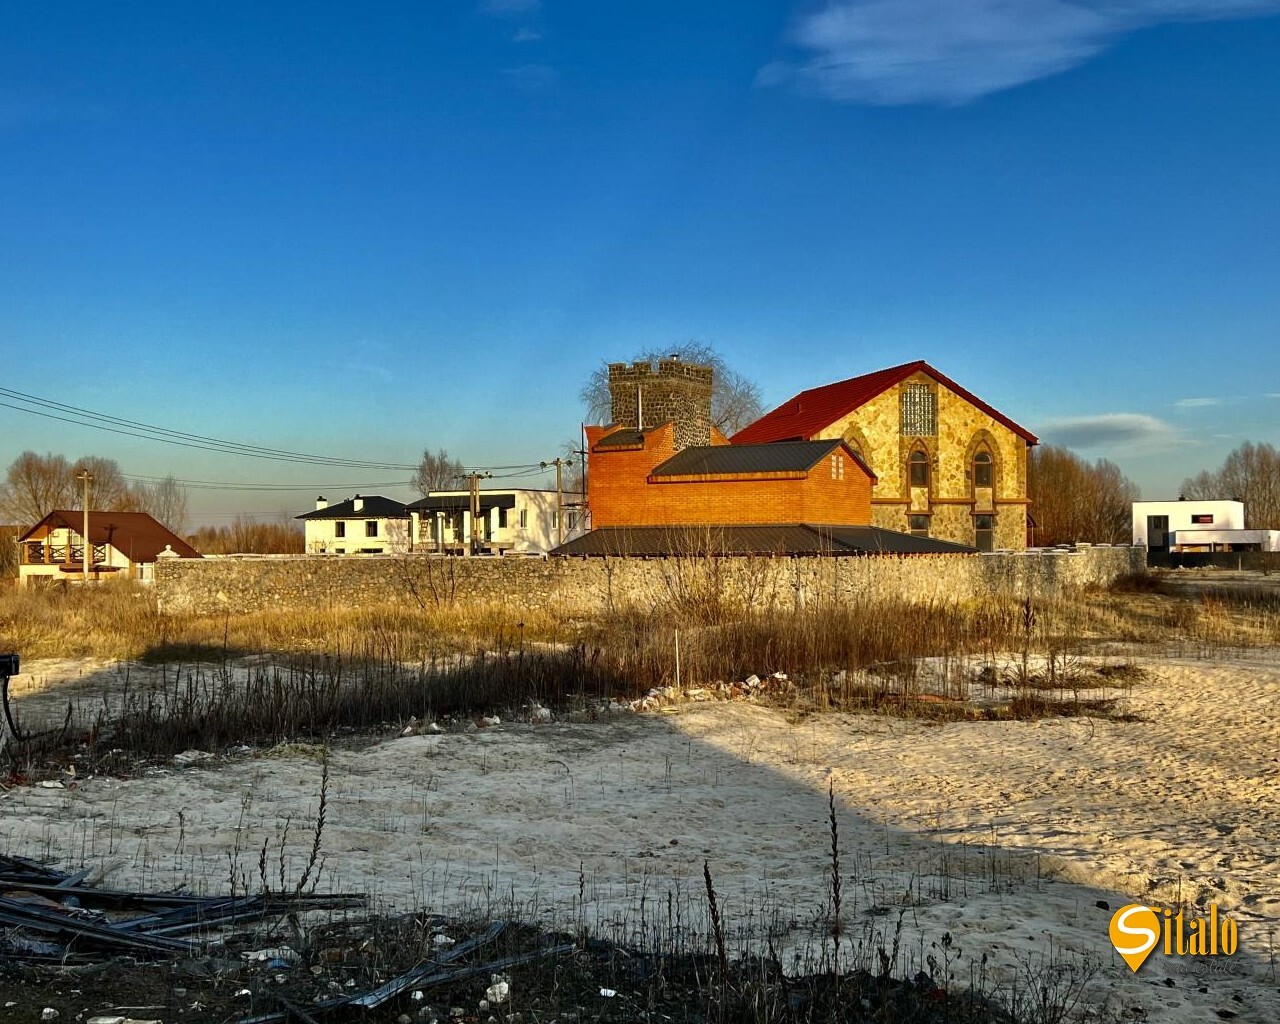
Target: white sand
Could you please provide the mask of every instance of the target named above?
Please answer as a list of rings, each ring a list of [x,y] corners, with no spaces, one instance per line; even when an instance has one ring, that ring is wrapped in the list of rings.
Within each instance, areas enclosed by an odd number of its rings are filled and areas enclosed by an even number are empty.
[[[730,927],[758,934],[766,922],[782,930],[786,954],[821,951],[828,864],[827,785],[836,790],[846,920],[852,946],[890,946],[900,920],[899,970],[913,971],[943,962],[942,936],[954,937],[949,971],[964,985],[987,955],[987,980],[1007,985],[1044,961],[1097,965],[1088,996],[1111,1011],[1155,1021],[1204,1021],[1226,1008],[1243,1021],[1280,1021],[1280,982],[1268,943],[1280,926],[1280,658],[1272,655],[1229,661],[1150,661],[1128,704],[1145,721],[1128,724],[1086,719],[938,724],[866,716],[822,715],[791,723],[783,713],[747,704],[689,704],[672,713],[616,714],[591,723],[510,724],[469,734],[408,737],[334,755],[324,843],[323,889],[367,891],[397,908],[491,908],[571,925],[581,921],[609,937],[628,939],[679,910],[685,923],[702,914],[702,859],[708,859]],[[319,765],[303,756],[247,756],[155,773],[139,780],[79,779],[74,789],[17,788],[0,794],[0,851],[53,858],[65,865],[123,859],[113,884],[226,889],[230,852],[240,874],[256,887],[258,850],[267,839],[270,880],[287,817],[290,881],[302,870],[319,788]],[[1240,951],[1202,964],[1156,953],[1135,976],[1108,944],[1110,910],[1132,901],[1173,901],[1212,902],[1240,921]],[[107,686],[119,670],[96,664],[78,680],[80,689]],[[15,688],[20,714],[55,696],[28,685]]]

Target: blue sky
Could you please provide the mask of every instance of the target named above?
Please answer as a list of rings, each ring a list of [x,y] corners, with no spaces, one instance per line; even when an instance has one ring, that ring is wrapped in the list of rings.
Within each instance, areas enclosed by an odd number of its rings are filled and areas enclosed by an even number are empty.
[[[1245,440],[1280,441],[1280,0],[814,0],[804,3],[523,0],[411,3],[11,3],[0,9],[0,342],[8,388],[132,420],[263,446],[402,465],[441,445],[471,466],[522,465],[553,457],[580,422],[579,386],[595,364],[689,338],[714,345],[775,404],[800,389],[922,357],[1043,437],[1119,463],[1149,497],[1162,497]],[[409,495],[399,471],[340,470],[232,457],[92,431],[0,407],[0,467],[24,449],[115,457],[128,474],[304,487],[298,492],[192,490],[193,510],[210,521],[305,511],[316,489]]]

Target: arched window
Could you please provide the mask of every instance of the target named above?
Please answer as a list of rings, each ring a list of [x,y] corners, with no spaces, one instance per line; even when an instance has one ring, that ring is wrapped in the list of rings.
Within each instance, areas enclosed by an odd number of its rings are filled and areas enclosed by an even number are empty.
[[[973,464],[973,481],[975,487],[989,488],[993,486],[994,470],[992,457],[987,451],[980,451],[974,455]]]
[[[908,461],[909,483],[910,487],[929,487],[929,465],[928,456],[925,451],[917,449],[911,453]]]

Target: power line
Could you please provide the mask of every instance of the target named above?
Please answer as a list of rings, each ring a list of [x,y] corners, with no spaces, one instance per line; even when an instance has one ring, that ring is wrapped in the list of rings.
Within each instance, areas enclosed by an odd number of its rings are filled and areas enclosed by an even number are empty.
[[[390,470],[413,472],[420,467],[413,465],[311,454],[226,440],[172,429],[86,409],[14,390],[0,387],[0,395],[12,401],[0,401],[0,407],[69,424],[186,448],[261,459],[344,468]],[[386,487],[406,485],[407,481],[384,482],[360,484],[324,484],[288,485],[276,483],[258,485],[226,482],[176,480],[181,484],[197,489],[260,490],[300,491],[316,488]],[[496,478],[509,479],[540,474],[542,467],[537,463],[469,467],[470,472],[488,472]],[[161,481],[166,478],[131,477],[140,480]]]
[[[101,413],[0,387],[0,394],[12,402],[0,401],[0,406],[28,414],[103,431],[195,449],[269,460],[352,468],[414,471],[418,466],[368,460],[350,459],[296,452],[264,446],[253,445],[185,432]]]
[[[191,480],[172,478],[177,484],[190,489],[202,490],[304,492],[315,490],[329,490],[336,491],[355,490],[379,487],[404,487],[409,486],[405,480],[353,483],[310,483],[306,484],[252,483],[221,481]],[[171,478],[125,474],[125,478],[129,480],[153,483],[162,483]]]

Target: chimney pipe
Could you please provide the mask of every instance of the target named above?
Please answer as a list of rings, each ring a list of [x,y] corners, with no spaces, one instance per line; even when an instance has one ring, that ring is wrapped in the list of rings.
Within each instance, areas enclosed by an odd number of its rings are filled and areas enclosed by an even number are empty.
[[[315,507],[316,510],[321,510],[327,507],[327,502],[324,496],[321,495],[316,498]]]
[[[353,499],[353,509],[356,513],[362,511],[364,506],[364,499],[358,494],[356,494]]]

